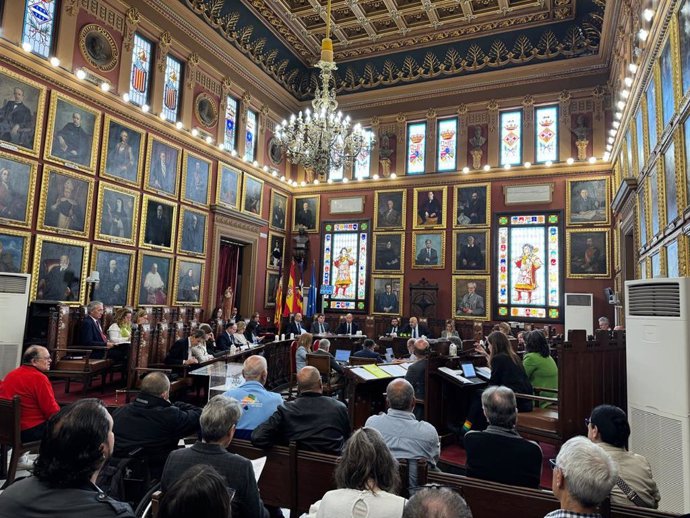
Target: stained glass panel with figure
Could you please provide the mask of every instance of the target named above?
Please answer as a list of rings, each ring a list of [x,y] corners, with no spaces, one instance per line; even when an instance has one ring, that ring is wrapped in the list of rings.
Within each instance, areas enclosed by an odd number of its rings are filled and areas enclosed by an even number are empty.
[[[369,223],[365,221],[354,221],[350,222],[325,223],[323,229],[322,267],[323,305],[324,310],[345,312],[354,311],[367,312],[368,271]]]
[[[522,161],[522,152],[521,154],[522,140],[521,136],[522,128],[522,111],[518,111],[501,112],[500,119],[501,128],[500,139],[501,152],[500,157],[500,165],[520,165]]]

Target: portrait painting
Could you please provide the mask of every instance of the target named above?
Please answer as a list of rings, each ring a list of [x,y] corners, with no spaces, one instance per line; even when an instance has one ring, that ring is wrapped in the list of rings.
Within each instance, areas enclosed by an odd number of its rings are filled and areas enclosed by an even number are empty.
[[[442,228],[446,226],[445,216],[447,209],[447,187],[416,188],[414,190],[414,211],[413,218],[414,223],[413,228]]]
[[[58,301],[67,304],[76,305],[81,303],[85,292],[85,280],[87,275],[88,261],[88,243],[65,239],[52,239],[42,236],[37,236],[33,270],[32,291],[34,300]]]
[[[436,232],[414,232],[412,238],[413,249],[412,253],[413,257],[413,269],[445,269],[445,232],[441,231]]]
[[[194,211],[182,206],[180,220],[180,231],[178,247],[178,252],[196,254],[201,255],[205,254],[206,246],[206,238],[207,214],[202,212]]]
[[[123,306],[129,303],[133,280],[134,253],[123,249],[94,246],[91,261],[91,270],[99,272],[99,281],[94,288],[94,300],[100,300],[104,305]]]
[[[0,67],[0,124],[0,147],[22,152],[35,156],[39,154],[42,134],[41,130],[46,99],[46,90],[44,86],[29,80],[3,67]]]
[[[567,225],[578,225],[609,224],[609,219],[610,206],[609,197],[610,190],[608,178],[593,178],[589,179],[567,180]]]
[[[30,225],[34,204],[37,164],[31,161],[4,153],[0,153],[0,223],[7,225],[12,225],[26,227]]]
[[[375,194],[375,210],[374,230],[380,230],[405,229],[406,219],[406,190],[397,190],[377,191]]]
[[[175,281],[175,287],[173,303],[176,305],[200,305],[203,291],[204,277],[204,261],[178,258],[176,262]]]
[[[66,97],[52,91],[47,134],[47,145],[46,158],[73,168],[94,172],[97,160],[97,144],[100,133],[100,112],[83,103]]]
[[[269,220],[271,227],[283,231],[286,229],[286,220],[287,196],[271,188],[271,200]]]
[[[648,193],[650,208],[651,232],[651,237],[656,236],[660,230],[660,220],[659,197],[658,172],[656,165],[648,172],[648,185],[649,183]]]
[[[452,298],[454,306],[454,318],[462,319],[483,321],[490,320],[490,278],[487,276],[452,275]]]
[[[191,203],[200,204],[206,206],[209,202],[209,180],[211,177],[211,162],[189,152],[185,151],[184,156],[184,170],[182,183],[183,187],[182,195],[182,199]]]
[[[374,275],[372,278],[373,289],[371,291],[372,295],[371,306],[373,309],[372,314],[387,315],[401,315],[403,304],[403,276],[382,276]]]
[[[283,264],[285,253],[285,236],[273,232],[269,232],[268,237],[267,267],[270,269],[279,269]]]
[[[149,141],[147,149],[145,188],[155,191],[160,194],[166,196],[176,197],[178,193],[178,175],[180,167],[182,153],[181,148],[157,139],[149,135]]]
[[[587,229],[568,229],[566,237],[567,252],[567,277],[572,278],[610,278],[609,257],[609,229]]]
[[[149,195],[144,195],[141,221],[140,236],[140,246],[147,248],[157,248],[172,252],[174,231],[176,222],[177,212],[177,205],[164,199],[153,197]]]
[[[218,109],[216,101],[212,97],[205,93],[200,93],[196,98],[194,108],[195,114],[200,123],[207,128],[211,128],[215,126],[218,119]]]
[[[673,61],[671,45],[672,37],[667,40],[659,59],[660,78],[662,109],[662,128],[666,128],[675,112],[675,99],[673,73]]]
[[[118,62],[119,58],[119,51],[116,42],[110,33],[102,26],[98,24],[87,24],[79,31],[79,47],[82,55],[89,64],[101,72],[108,72],[114,69]]]
[[[244,178],[244,184],[242,202],[242,210],[261,218],[263,203],[263,191],[264,181],[245,173]]]
[[[44,170],[39,210],[38,229],[56,231],[62,233],[67,233],[87,237],[90,225],[90,211],[92,206],[93,188],[94,180],[75,173],[55,168],[45,168]]]
[[[318,232],[320,204],[320,197],[318,196],[305,196],[301,197],[297,196],[293,197],[293,231],[298,231],[300,227],[304,227],[307,232]]]
[[[133,190],[101,182],[99,187],[98,200],[98,209],[96,221],[96,238],[131,245],[135,245],[135,224],[138,220],[139,200],[139,193]]]
[[[23,232],[4,229],[0,233],[0,272],[7,273],[28,273],[29,258],[30,234],[27,232]]]
[[[477,230],[457,230],[453,232],[453,252],[454,262],[453,273],[464,273],[468,272],[479,273],[489,273],[489,267],[490,263],[489,256],[489,230]]]
[[[282,147],[276,137],[272,137],[269,141],[267,145],[267,149],[269,158],[272,164],[277,167],[281,165],[283,161],[284,156],[284,152]]]
[[[668,225],[678,218],[677,185],[681,185],[676,179],[675,145],[672,139],[663,154],[664,180],[665,212],[665,224]]]
[[[104,163],[102,174],[101,175],[139,186],[140,182],[140,175],[144,152],[144,133],[128,126],[123,122],[106,115],[104,126],[104,133],[102,147],[102,152]]]
[[[275,308],[278,284],[280,281],[280,276],[277,272],[267,271],[266,274],[264,306],[266,308]]]
[[[404,268],[404,243],[405,245],[404,233],[383,233],[377,232],[373,234],[374,238],[373,246],[374,250],[374,271],[398,273],[402,273]]]
[[[216,203],[227,208],[237,210],[241,209],[239,204],[240,198],[239,193],[242,174],[241,172],[224,163],[219,162],[218,187],[216,197]]]
[[[478,226],[488,226],[489,222],[491,191],[491,186],[489,183],[455,186],[455,205],[453,213],[454,218],[453,223],[453,227]]]
[[[679,43],[681,67],[681,82],[682,88],[681,95],[684,96],[690,89],[690,4],[690,0],[684,0],[678,12],[679,20]]]
[[[137,305],[142,306],[164,306],[169,305],[170,297],[170,277],[172,273],[172,256],[162,254],[148,253],[140,253],[137,269],[137,280],[136,297]]]

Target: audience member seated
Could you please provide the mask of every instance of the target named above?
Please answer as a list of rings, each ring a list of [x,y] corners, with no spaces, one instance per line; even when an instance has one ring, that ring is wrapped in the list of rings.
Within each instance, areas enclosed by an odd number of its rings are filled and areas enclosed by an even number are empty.
[[[413,316],[414,317],[410,317],[408,324],[404,327],[402,333],[409,336],[413,338],[421,338],[423,337],[430,338],[429,330],[425,327],[418,324],[418,318]]]
[[[246,337],[247,325],[244,321],[241,321],[236,324],[236,331],[233,336],[234,342],[236,346],[241,347],[249,347],[252,342]]]
[[[259,336],[260,330],[260,326],[258,322],[258,312],[256,315],[257,320],[251,320],[246,326],[246,330],[244,331],[244,335],[249,345],[250,344],[259,344],[266,337],[262,336]]]
[[[427,340],[421,338],[416,340],[415,339],[413,352],[414,362],[408,367],[405,379],[410,382],[414,390],[416,397],[423,400],[425,396],[426,374],[428,363],[427,357],[429,350],[429,344]],[[414,408],[414,415],[420,420],[423,418],[424,410],[421,405]]]
[[[219,322],[224,322],[224,314],[222,306],[218,306],[213,309],[211,316],[208,322],[208,324],[214,326]]]
[[[608,496],[616,482],[618,476],[616,464],[603,449],[582,436],[578,436],[570,439],[562,446],[555,460],[551,461],[553,468],[552,485],[553,493],[560,502],[561,508],[547,514],[544,518],[601,518],[600,514],[596,512],[598,507]]]
[[[58,515],[67,518],[107,517],[134,518],[134,514],[128,504],[115,501],[104,494],[95,484],[97,473],[113,452],[113,421],[102,402],[96,399],[83,399],[63,408],[49,419],[34,468],[33,476],[17,481],[0,494],[0,515],[8,517],[35,518]]]
[[[233,321],[228,321],[225,326],[225,330],[219,337],[216,343],[217,349],[224,352],[229,351],[232,345],[238,345],[235,337],[237,330],[237,324]]]
[[[346,443],[339,461],[335,469],[334,477],[338,489],[328,491],[321,500],[310,506],[308,518],[349,518],[353,517],[384,518],[401,518],[406,500],[396,494],[400,486],[398,464],[392,455],[380,433],[373,429],[365,427],[356,431]]]
[[[533,390],[519,356],[514,352],[506,335],[500,331],[494,331],[488,336],[489,352],[488,354],[481,345],[477,345],[475,350],[486,357],[491,371],[491,376],[488,382],[488,386],[505,386],[517,393],[532,394]],[[477,392],[471,402],[466,420],[463,426],[463,433],[471,429],[482,430],[487,426],[481,407],[480,393]],[[533,401],[525,399],[518,399],[517,406],[519,412],[530,412],[533,408]]]
[[[136,311],[134,319],[137,326],[147,324],[149,324],[149,320],[147,311],[143,308],[140,308]]]
[[[187,518],[191,517],[200,518],[229,518],[231,514],[231,502],[232,496],[227,489],[225,479],[212,467],[208,465],[196,465],[188,469],[164,494],[160,502],[157,518]]]
[[[170,382],[163,372],[153,372],[146,375],[141,384],[140,391],[134,402],[119,408],[113,412],[115,440],[114,456],[118,458],[127,458],[136,448],[142,448],[141,455],[149,457],[149,465],[153,478],[158,478],[167,455],[176,448],[180,439],[198,432],[201,408],[182,402],[170,403],[169,398]]]
[[[550,388],[556,390],[558,389],[558,368],[554,360],[551,356],[549,347],[543,332],[535,330],[524,334],[524,344],[526,353],[523,358],[523,364],[524,368],[532,387]],[[557,397],[557,392],[541,391],[537,395],[545,397]],[[543,402],[538,405],[544,408],[549,406],[550,402]]]
[[[405,507],[402,518],[472,518],[472,514],[467,504],[463,498],[459,493],[449,488],[430,485],[419,490],[410,498]]]
[[[256,427],[266,421],[275,411],[279,406],[283,405],[283,400],[280,394],[266,390],[264,386],[267,379],[267,361],[263,356],[253,355],[246,359],[243,365],[242,374],[245,382],[238,387],[229,390],[223,395],[237,399],[242,407],[242,414],[236,426],[235,436],[240,439],[250,439],[253,431]]]
[[[604,316],[603,316],[598,319],[598,329],[600,330],[611,331],[610,324],[610,322],[608,318]]]
[[[114,317],[114,321],[109,327],[107,332],[109,341],[110,341],[117,345],[125,343],[130,343],[131,341],[132,310],[126,306],[117,310]]]
[[[430,468],[435,470],[440,456],[440,440],[435,427],[424,421],[417,421],[413,411],[415,404],[415,394],[412,386],[406,379],[396,379],[388,384],[386,391],[387,413],[372,416],[367,419],[365,426],[372,428],[380,432],[394,457],[399,460],[404,459],[425,459],[428,463]],[[412,486],[416,486],[416,476],[409,481]]]
[[[322,395],[322,384],[320,374],[316,368],[308,366],[298,372],[297,377],[299,394],[296,399],[278,407],[276,411],[269,419],[254,430],[251,437],[252,443],[259,448],[267,448],[275,444],[286,445],[296,440],[301,448],[323,453],[339,454],[351,431],[347,408],[344,404],[333,398]]]
[[[330,352],[330,340],[324,338],[319,341],[319,349],[312,354],[327,355],[329,358],[331,371],[330,378],[330,383],[334,384],[338,382],[343,374],[343,369],[338,363]]]
[[[199,363],[199,360],[193,355],[193,349],[198,346],[201,342],[205,340],[205,334],[201,329],[196,329],[190,334],[188,338],[183,338],[176,341],[169,350],[165,358],[165,364],[169,366],[178,366],[195,365]]]
[[[269,515],[263,507],[251,462],[241,456],[228,452],[227,449],[233,438],[236,426],[243,412],[237,400],[219,394],[208,401],[200,416],[201,441],[197,441],[192,447],[176,450],[169,455],[164,467],[161,482],[161,490],[166,494],[176,482],[185,476],[185,472],[191,467],[198,464],[211,465],[225,478],[227,488],[235,491],[232,500],[232,517],[237,518],[256,518]]]
[[[349,312],[345,317],[345,321],[340,323],[336,330],[336,334],[343,335],[356,335],[360,329],[357,323],[353,321],[353,315]]]
[[[87,306],[87,314],[81,322],[79,343],[74,345],[90,348],[95,347],[106,347],[108,350],[108,358],[114,361],[122,361],[126,358],[128,350],[128,344],[118,345],[108,339],[102,328],[100,321],[103,315],[104,309],[102,302],[96,301],[92,301]],[[89,358],[98,359],[105,357],[105,351],[101,350],[94,350]]]
[[[304,324],[302,314],[300,313],[295,313],[293,320],[289,323],[286,330],[286,334],[289,336],[294,335],[294,337],[298,337],[304,333],[307,333],[308,331]]]
[[[492,332],[500,332],[507,336],[508,337],[512,337],[512,329],[510,325],[506,322],[500,322],[492,327]]]
[[[397,317],[393,317],[390,323],[390,327],[386,330],[385,335],[394,337],[401,333],[401,329],[399,325],[399,320]]]
[[[313,336],[309,333],[305,332],[304,334],[299,335],[297,340],[298,346],[295,353],[296,371],[298,372],[307,365],[307,354],[312,352]]]
[[[191,348],[192,356],[200,363],[212,360],[215,357],[208,351],[206,338],[207,334],[200,326],[193,334],[200,333],[203,335],[199,337],[198,343]]]
[[[316,320],[312,324],[310,331],[312,334],[319,335],[325,335],[330,333],[330,329],[329,325],[325,320],[325,315],[322,313],[318,314]]]
[[[362,344],[362,349],[353,354],[352,356],[360,358],[368,358],[375,359],[378,363],[383,361],[380,355],[375,352],[376,344],[374,340],[370,339],[365,339]]]
[[[250,322],[255,322],[256,324],[256,333],[257,335],[264,332],[265,331],[261,328],[260,323],[261,316],[259,312],[254,312],[248,324],[248,326],[252,323]]]
[[[459,337],[458,331],[456,329],[455,319],[448,319],[445,323],[445,327],[441,334],[441,338],[446,339],[453,337]]]
[[[538,488],[541,480],[542,452],[538,444],[522,438],[515,429],[517,418],[517,407],[515,395],[511,389],[503,386],[491,386],[482,393],[481,400],[484,414],[489,424],[485,431],[470,431],[464,437],[464,444],[467,454],[467,476],[511,485],[534,488]]]
[[[591,441],[599,445],[618,464],[619,478],[611,493],[611,503],[622,505],[632,505],[656,509],[660,500],[660,494],[652,475],[651,467],[645,457],[628,451],[628,441],[631,431],[625,412],[616,406],[608,405],[600,405],[593,410],[588,421],[588,436]]]
[[[236,323],[242,320],[242,316],[238,313],[238,309],[234,306],[231,311],[230,315],[228,318],[228,322],[232,322]]]
[[[224,352],[219,349],[216,343],[212,327],[208,324],[204,324],[199,325],[199,329],[205,333],[204,340],[206,349],[208,353],[214,356],[220,355]]]
[[[44,347],[32,344],[23,354],[22,365],[8,373],[0,384],[0,398],[10,400],[15,396],[21,396],[21,418],[20,425],[22,442],[29,442],[41,440],[48,419],[60,409],[55,399],[53,388],[45,373],[50,370],[51,358],[49,351]]]
[[[417,339],[413,338],[409,338],[406,345],[409,355],[406,359],[407,360],[413,362],[417,360],[417,358],[415,355],[414,349],[414,345]]]

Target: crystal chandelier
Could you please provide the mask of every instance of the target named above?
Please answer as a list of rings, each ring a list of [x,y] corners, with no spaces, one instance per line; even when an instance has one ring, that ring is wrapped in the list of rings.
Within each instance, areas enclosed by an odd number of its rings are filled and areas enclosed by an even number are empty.
[[[335,86],[332,82],[333,71],[337,70],[333,55],[333,44],[330,38],[331,0],[327,1],[326,35],[322,42],[321,59],[315,66],[320,69],[320,84],[316,89],[311,110],[308,108],[296,116],[292,114],[289,120],[284,120],[277,128],[275,137],[285,151],[289,161],[315,173],[319,179],[324,180],[328,178],[330,171],[338,171],[346,165],[351,165],[360,154],[366,155],[375,146],[375,139],[371,132],[365,131],[359,123],[351,127],[350,116],[344,116],[338,109],[338,103],[336,99]]]

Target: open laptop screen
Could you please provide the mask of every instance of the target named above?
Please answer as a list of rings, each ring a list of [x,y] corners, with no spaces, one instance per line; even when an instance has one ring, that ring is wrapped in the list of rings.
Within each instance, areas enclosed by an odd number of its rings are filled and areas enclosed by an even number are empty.
[[[351,351],[344,349],[337,349],[335,352],[335,357],[336,361],[344,363],[347,363],[351,354]]]
[[[477,377],[476,376],[476,374],[474,366],[472,363],[464,363],[461,365],[464,376],[464,377],[469,378]]]

